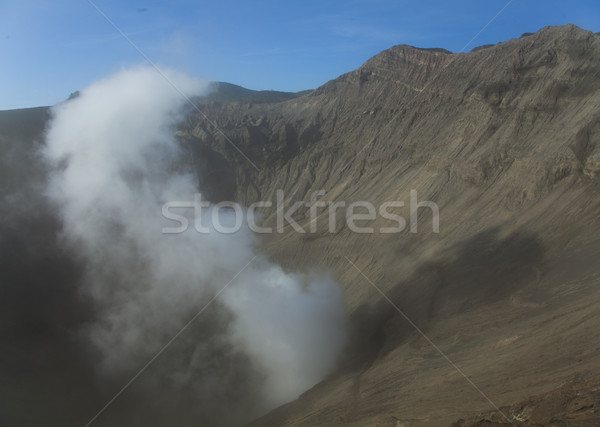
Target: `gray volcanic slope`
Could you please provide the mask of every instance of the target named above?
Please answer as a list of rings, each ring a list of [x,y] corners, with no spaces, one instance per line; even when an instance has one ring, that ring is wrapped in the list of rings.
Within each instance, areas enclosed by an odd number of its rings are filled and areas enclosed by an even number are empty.
[[[284,190],[288,208],[293,201],[308,201],[315,190],[326,190],[323,201],[369,201],[377,206],[386,201],[405,201],[405,207],[394,210],[408,220],[411,189],[418,190],[418,201],[431,200],[440,207],[440,233],[433,233],[431,210],[419,209],[418,232],[359,234],[350,231],[339,209],[334,232],[328,231],[328,211],[320,207],[315,233],[298,233],[287,225],[281,233],[261,236],[261,244],[273,260],[290,270],[330,268],[341,285],[351,323],[350,340],[336,371],[297,399],[254,421],[253,425],[376,425],[380,426],[447,425],[600,425],[600,199],[600,36],[570,25],[543,29],[514,40],[460,54],[400,45],[378,54],[359,68],[304,95],[251,91],[220,83],[217,93],[197,100],[203,113],[218,125],[218,131],[199,112],[191,112],[176,134],[189,149],[202,191],[213,201],[234,200],[246,205],[259,200],[273,200],[278,189]],[[77,291],[86,266],[60,239],[61,225],[54,208],[42,197],[48,170],[37,152],[48,111],[43,108],[0,113],[0,273],[3,282],[0,291],[0,425],[83,425],[123,384],[122,380],[101,381],[93,374],[95,358],[79,343],[78,332],[95,318],[95,306]],[[198,402],[193,393],[172,394],[167,386],[156,392],[130,389],[114,403],[103,425],[198,425]],[[301,207],[293,217],[309,231],[309,208]],[[362,225],[377,229],[395,225],[380,216]],[[275,210],[262,210],[265,226],[276,224]],[[248,392],[248,384],[237,383],[233,394]]]
[[[345,300],[352,322],[352,340],[337,371],[296,400],[257,420],[255,425],[439,425],[508,422],[487,399],[502,409],[514,425],[557,425],[600,422],[598,392],[600,360],[600,262],[600,36],[570,25],[544,28],[536,33],[468,53],[452,54],[443,50],[396,46],[377,55],[357,69],[330,82],[307,95],[281,103],[267,104],[205,102],[201,108],[257,167],[258,171],[198,114],[191,114],[177,135],[194,153],[202,187],[213,200],[233,199],[247,205],[258,200],[273,200],[276,189],[284,189],[288,201],[308,200],[314,190],[325,189],[325,201],[369,200],[376,205],[392,200],[406,201],[406,207],[397,211],[407,219],[411,188],[417,190],[419,200],[433,200],[440,208],[440,234],[433,233],[430,210],[421,209],[417,233],[383,234],[353,234],[339,217],[335,234],[327,231],[327,211],[321,209],[316,233],[299,234],[288,226],[283,233],[265,236],[263,242],[274,260],[291,269],[314,266],[332,269],[345,290]],[[456,365],[452,365],[390,305],[390,300]],[[308,208],[301,208],[294,218],[308,231]],[[274,209],[264,211],[266,225],[275,223]],[[371,226],[393,225],[380,217]]]

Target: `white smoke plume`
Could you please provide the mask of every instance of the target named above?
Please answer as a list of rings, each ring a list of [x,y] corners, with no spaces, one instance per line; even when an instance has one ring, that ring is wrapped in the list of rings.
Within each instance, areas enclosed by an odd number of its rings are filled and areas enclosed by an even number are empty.
[[[54,107],[44,154],[54,169],[48,190],[63,222],[63,240],[80,255],[86,265],[83,290],[94,301],[94,318],[82,332],[96,357],[98,381],[107,378],[124,383],[256,255],[255,259],[142,376],[131,388],[143,396],[158,394],[157,400],[165,405],[164,416],[173,422],[171,410],[183,402],[191,408],[187,418],[178,413],[179,425],[204,421],[216,424],[247,421],[249,417],[297,397],[332,370],[348,335],[340,287],[325,273],[290,274],[265,259],[257,250],[258,241],[247,228],[233,234],[198,234],[193,228],[177,235],[162,235],[161,205],[168,200],[193,200],[198,180],[190,166],[190,154],[173,138],[175,125],[183,118],[184,98],[152,68],[140,67],[120,72],[88,87],[76,98]],[[169,70],[166,75],[179,89],[191,96],[206,92],[208,85]]]

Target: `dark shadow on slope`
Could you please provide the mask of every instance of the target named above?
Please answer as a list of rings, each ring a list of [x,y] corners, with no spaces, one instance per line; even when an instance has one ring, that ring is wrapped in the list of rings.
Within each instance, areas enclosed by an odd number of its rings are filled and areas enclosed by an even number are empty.
[[[545,263],[545,250],[537,237],[526,233],[514,233],[504,238],[499,238],[497,229],[491,229],[480,233],[452,247],[441,257],[433,261],[424,263],[409,280],[398,284],[387,296],[413,323],[426,333],[429,325],[462,313],[507,299],[514,292],[539,278]],[[351,316],[351,340],[340,372],[350,372],[367,368],[377,359],[418,334],[415,329],[383,296],[376,304],[360,306]]]

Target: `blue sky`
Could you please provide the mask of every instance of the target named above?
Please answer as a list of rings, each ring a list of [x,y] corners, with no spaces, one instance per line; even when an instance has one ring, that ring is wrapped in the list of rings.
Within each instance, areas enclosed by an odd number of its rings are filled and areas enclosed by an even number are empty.
[[[94,0],[95,4],[151,59],[162,66],[178,69],[198,78],[232,82],[249,88],[294,91],[316,87],[343,73],[354,69],[370,57],[395,44],[409,44],[421,47],[441,47],[458,52],[509,0],[422,1],[414,0],[330,1],[326,0],[280,1],[271,0],[206,2],[187,0],[153,1]],[[143,59],[86,0],[5,0],[0,5],[0,109],[27,107],[53,104],[102,77],[126,67],[142,63]],[[533,32],[544,26],[572,23],[595,32],[600,32],[600,0],[546,1],[514,0],[506,9],[468,48],[518,37],[524,32]]]

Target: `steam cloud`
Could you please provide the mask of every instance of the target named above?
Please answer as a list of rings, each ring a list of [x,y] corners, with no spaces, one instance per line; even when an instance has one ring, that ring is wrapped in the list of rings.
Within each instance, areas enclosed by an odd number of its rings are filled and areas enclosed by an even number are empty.
[[[232,235],[196,233],[193,229],[177,235],[162,235],[161,204],[173,200],[193,200],[198,180],[190,166],[190,154],[173,138],[175,125],[183,118],[184,98],[153,69],[141,67],[120,72],[88,87],[76,98],[55,107],[43,155],[53,168],[47,193],[57,207],[63,226],[62,240],[85,263],[82,292],[91,300],[94,316],[80,331],[82,340],[89,345],[95,361],[97,382],[114,385],[125,382],[139,369],[231,279],[256,257],[197,319],[122,396],[123,403],[106,410],[105,420],[116,419],[118,412],[133,408],[138,411],[137,421],[144,418],[141,412],[149,412],[155,421],[161,417],[177,424],[205,422],[220,424],[243,422],[270,408],[293,399],[331,372],[346,341],[346,319],[339,286],[325,273],[288,274],[258,253],[256,237],[246,228]],[[207,90],[206,85],[169,70],[167,77],[187,95],[197,95]],[[136,407],[135,400],[147,403]]]

